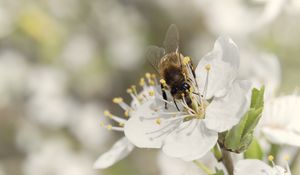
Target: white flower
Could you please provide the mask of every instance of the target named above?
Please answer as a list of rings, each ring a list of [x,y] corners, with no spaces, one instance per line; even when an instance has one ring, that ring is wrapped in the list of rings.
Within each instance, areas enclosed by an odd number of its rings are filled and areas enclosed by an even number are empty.
[[[268,2],[264,3],[255,2],[250,0],[251,1],[227,0],[229,1],[208,0],[201,6],[203,10],[204,16],[205,21],[210,30],[216,34],[228,34],[240,37],[249,36],[251,33],[261,29],[269,24],[278,17],[282,10],[286,0],[269,0]]]
[[[111,133],[107,132],[103,132],[102,128],[98,126],[100,125],[98,123],[99,117],[99,113],[101,113],[101,104],[95,103],[90,103],[86,104],[82,104],[77,108],[76,115],[73,116],[72,121],[70,121],[70,130],[77,139],[87,150],[92,151],[98,150],[103,147],[103,146],[107,141],[108,140]]]
[[[27,76],[29,69],[28,63],[26,62],[26,58],[25,58],[19,53],[13,50],[6,50],[2,49],[0,55],[0,95],[1,97],[0,106],[8,106],[16,103],[16,101],[21,100],[25,93],[24,88],[27,82]],[[1,16],[1,11],[0,14]]]
[[[297,95],[291,95],[279,97],[271,101],[265,102],[265,107],[263,112],[262,123],[262,131],[266,138],[273,143],[278,144],[285,144],[295,146],[300,146],[300,128],[299,130],[300,122],[300,97]]]
[[[280,166],[276,165],[272,162],[273,163],[273,167],[272,167],[265,163],[259,160],[253,159],[248,159],[244,160],[240,160],[235,166],[234,173],[236,175],[278,175],[291,175],[290,169],[289,168],[287,164],[285,168],[284,168]]]
[[[184,66],[187,66],[189,76],[192,80],[192,88],[195,92],[188,95],[192,102],[189,106],[184,98],[180,101],[176,101],[179,105],[180,111],[177,110],[173,102],[163,100],[158,90],[156,90],[155,99],[149,100],[131,113],[131,117],[125,125],[125,134],[132,143],[138,147],[147,148],[161,148],[167,155],[189,161],[198,159],[204,155],[216,144],[219,132],[225,131],[237,124],[249,107],[250,97],[250,82],[236,80],[239,64],[239,58],[238,49],[231,39],[224,37],[220,37],[216,42],[213,51],[206,55],[199,63],[195,71],[197,80],[193,78],[188,56],[184,58]],[[164,101],[169,104],[168,110],[164,109]]]
[[[242,50],[241,53],[241,58],[240,77],[243,78],[250,80],[255,88],[260,88],[263,84],[265,87],[265,93],[264,95],[266,100],[271,98],[274,97],[280,85],[281,81],[281,70],[280,63],[278,59],[275,55],[268,53],[257,53],[257,51],[247,50]]]
[[[74,175],[96,175],[96,171],[91,170],[92,159],[83,153],[78,153],[72,150],[71,145],[67,143],[66,139],[49,139],[41,143],[40,147],[32,152],[28,153],[23,165],[23,174],[26,175]]]

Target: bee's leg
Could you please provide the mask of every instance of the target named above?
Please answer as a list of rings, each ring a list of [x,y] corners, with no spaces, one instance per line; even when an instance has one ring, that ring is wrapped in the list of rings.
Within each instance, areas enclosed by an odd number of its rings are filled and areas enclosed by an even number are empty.
[[[166,91],[165,91],[163,86],[161,83],[161,88],[163,99],[167,101],[168,100],[167,97]],[[167,104],[167,102],[165,102],[165,109],[168,109]]]
[[[173,98],[173,101],[178,111],[180,111],[176,102],[175,98]]]
[[[190,64],[191,71],[193,75],[194,79],[196,79],[196,77],[193,64],[191,61]]]

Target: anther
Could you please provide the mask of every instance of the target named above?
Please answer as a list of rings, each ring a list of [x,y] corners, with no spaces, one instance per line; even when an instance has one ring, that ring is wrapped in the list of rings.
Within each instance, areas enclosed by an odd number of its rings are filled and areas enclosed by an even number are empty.
[[[156,75],[155,74],[151,74],[151,78],[155,79],[156,77]]]
[[[155,84],[156,83],[152,80],[150,80],[149,83],[149,85],[154,86]]]
[[[127,117],[129,117],[129,110],[125,110],[124,112],[124,116]]]
[[[112,128],[112,124],[111,126],[110,124],[105,127],[109,130],[113,129]]]
[[[113,103],[119,104],[119,103],[123,102],[123,99],[120,97],[115,98],[113,99]]]
[[[161,119],[159,118],[158,117],[155,121],[157,125],[160,125],[161,123]]]
[[[127,91],[127,93],[131,94],[132,92],[133,94],[133,90],[130,88],[128,88]]]
[[[120,127],[124,127],[124,123],[120,122],[119,125]]]
[[[183,58],[183,64],[186,65],[191,61],[190,57],[187,56]]]
[[[150,73],[146,73],[145,76],[148,80],[149,79],[151,78],[151,74]]]
[[[275,158],[271,155],[269,155],[268,158],[268,160],[272,162],[274,159]]]
[[[154,96],[155,94],[154,90],[150,90],[149,93],[150,96]]]
[[[105,125],[105,124],[102,120],[100,123],[101,128],[102,127],[106,126]]]
[[[111,118],[112,116],[112,114],[107,110],[104,111],[104,116]]]
[[[289,161],[290,160],[290,156],[289,155],[285,155],[284,158],[285,161]]]
[[[210,71],[211,67],[210,63],[209,65],[208,63],[205,67],[206,71]]]

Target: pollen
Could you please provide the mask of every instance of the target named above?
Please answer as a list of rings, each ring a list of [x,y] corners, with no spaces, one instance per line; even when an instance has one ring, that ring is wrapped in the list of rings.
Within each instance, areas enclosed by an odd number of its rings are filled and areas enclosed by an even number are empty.
[[[161,123],[161,119],[159,118],[158,117],[155,121],[157,125],[160,125]]]
[[[126,117],[129,117],[129,111],[127,109],[124,113],[125,118]]]
[[[164,86],[166,86],[166,81],[164,79],[160,79],[160,83]]]
[[[156,83],[152,80],[150,80],[149,83],[149,85],[154,86],[155,84]]]
[[[123,98],[119,97],[117,97],[113,99],[113,103],[119,104],[119,103],[123,102]]]
[[[112,124],[111,126],[110,124],[105,127],[109,130],[113,129],[112,128]]]
[[[191,61],[190,57],[187,56],[183,58],[183,64],[186,65]]]
[[[290,160],[290,156],[289,155],[285,155],[284,158],[285,161],[289,161]]]
[[[120,122],[119,125],[120,127],[124,127],[124,123]]]
[[[268,158],[269,161],[273,161],[274,159],[275,158],[271,155],[269,155]]]
[[[133,94],[133,90],[130,88],[128,88],[127,91],[127,93],[131,94],[132,92]]]
[[[208,63],[205,67],[206,72],[207,71],[210,71],[211,67],[210,63],[209,65]]]
[[[150,73],[146,73],[145,76],[148,80],[149,79],[151,78],[151,74]]]
[[[155,74],[151,74],[151,76],[154,80],[156,77],[156,75]]]
[[[139,82],[140,87],[141,86],[144,86],[145,84],[145,79],[143,78],[141,78]]]
[[[101,128],[102,127],[106,126],[105,125],[105,124],[102,120],[100,123]]]
[[[112,116],[112,114],[107,110],[104,111],[104,116],[109,117],[111,118]]]
[[[149,93],[150,96],[154,96],[155,94],[154,90],[150,90]]]

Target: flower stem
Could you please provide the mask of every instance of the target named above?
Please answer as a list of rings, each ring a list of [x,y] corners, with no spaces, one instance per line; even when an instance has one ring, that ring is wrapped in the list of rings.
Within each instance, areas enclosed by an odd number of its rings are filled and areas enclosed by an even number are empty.
[[[218,144],[216,144],[211,151],[212,151],[214,155],[218,162],[221,162],[222,158],[222,154],[220,148]]]
[[[297,166],[299,161],[300,161],[300,151],[299,149],[296,153],[296,154],[292,160],[291,161],[290,167],[292,172],[292,174],[297,174],[297,171],[299,171]]]
[[[206,166],[202,163],[196,160],[194,160],[193,163],[194,163],[202,170],[209,175],[213,175],[215,173],[211,170]]]
[[[227,170],[229,175],[233,175],[234,168],[232,158],[230,152],[226,151],[227,150],[222,149],[222,153],[223,159],[222,158],[223,163]]]

